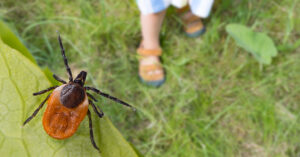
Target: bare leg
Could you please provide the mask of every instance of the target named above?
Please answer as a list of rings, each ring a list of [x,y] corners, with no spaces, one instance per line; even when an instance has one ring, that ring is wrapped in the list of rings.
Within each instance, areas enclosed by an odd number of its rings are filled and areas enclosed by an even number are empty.
[[[165,15],[166,11],[164,11],[157,13],[153,14],[149,14],[145,15],[141,14],[140,18],[141,20],[142,33],[143,41],[143,47],[146,49],[155,49],[160,48],[159,40],[159,36],[161,28]]]
[[[162,66],[160,62],[159,56],[161,55],[161,50],[159,41],[159,37],[161,28],[165,15],[166,11],[165,10],[158,13],[143,15],[142,13],[140,17],[141,21],[142,40],[139,47],[138,52],[142,57],[139,58],[139,75],[142,80],[142,82],[144,82],[149,85],[157,87],[161,85],[164,81],[164,71]],[[148,52],[148,54],[146,53],[144,52]]]

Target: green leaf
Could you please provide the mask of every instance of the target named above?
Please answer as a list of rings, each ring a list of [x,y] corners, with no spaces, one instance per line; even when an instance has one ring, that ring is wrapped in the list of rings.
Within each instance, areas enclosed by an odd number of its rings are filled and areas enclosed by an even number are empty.
[[[21,53],[25,56],[31,61],[36,64],[36,62],[34,58],[28,50],[20,41],[17,36],[13,33],[5,23],[0,20],[0,37],[4,43],[14,49],[15,49]]]
[[[131,147],[129,143],[125,141],[125,140],[120,133],[113,125],[107,117],[104,117],[100,119],[100,127],[99,131],[100,139],[100,143],[99,143],[101,151],[101,155],[104,157],[138,157],[138,156],[135,152],[135,150]]]
[[[131,147],[133,148],[135,152],[138,156],[139,157],[144,157],[139,150],[135,148],[135,146],[130,143]]]
[[[32,93],[42,90],[51,86],[50,82],[45,74],[37,65],[14,49],[8,46],[0,39],[0,112],[0,152],[1,156],[20,156],[24,157],[29,156],[41,156],[45,157],[50,156],[55,156],[59,157],[64,156],[88,156],[117,157],[136,157],[138,156],[128,142],[127,143],[120,133],[111,123],[107,117],[100,119],[94,114],[92,113],[94,129],[94,133],[96,142],[100,148],[101,154],[95,149],[93,147],[90,141],[89,133],[88,118],[86,117],[75,134],[70,138],[63,140],[57,140],[52,138],[43,130],[42,121],[41,121],[46,105],[43,108],[26,126],[22,127],[22,124],[27,117],[31,115],[46,96],[48,94],[34,97]]]
[[[256,59],[261,63],[266,64],[270,64],[272,60],[272,56],[273,57],[277,56],[277,50],[271,38],[266,35],[267,34],[252,31],[251,29],[239,24],[230,24],[226,26],[226,30],[228,34],[234,38],[238,45],[245,49],[247,51],[253,54]]]
[[[15,49],[26,57],[31,61],[36,64],[37,64],[34,58],[30,52],[28,50],[21,42],[18,38],[9,28],[4,22],[0,20],[0,39],[7,45],[14,49]],[[47,68],[43,69],[43,70],[45,74],[53,85],[58,85],[57,81],[52,77],[52,73],[49,68],[45,67]]]
[[[47,67],[43,69],[43,71],[46,76],[53,86],[54,85],[59,85],[59,82],[53,78],[53,74],[48,67]]]
[[[18,38],[9,28],[4,22],[0,20],[0,37],[4,43],[14,49],[15,49],[26,57],[31,61],[36,64],[37,64],[33,56],[32,55],[28,50],[21,42]],[[47,67],[43,69],[43,71],[49,80],[53,85],[58,85],[57,81],[52,77],[52,73],[49,68],[47,68]]]

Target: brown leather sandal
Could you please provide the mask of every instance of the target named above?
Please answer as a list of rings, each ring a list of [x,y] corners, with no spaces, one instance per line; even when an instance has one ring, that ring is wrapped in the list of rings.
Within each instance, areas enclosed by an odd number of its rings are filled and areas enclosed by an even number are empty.
[[[165,77],[164,70],[159,60],[157,57],[161,56],[162,52],[161,48],[152,50],[144,49],[141,45],[140,48],[137,49],[137,52],[139,56],[139,63],[140,61],[139,68],[139,77],[142,82],[146,84],[151,86],[158,87],[164,83],[165,81]],[[152,55],[152,59],[151,57]]]
[[[191,13],[190,10],[189,6],[187,6],[183,8],[177,10],[177,13],[180,14],[181,20],[182,20],[184,24],[184,28],[185,34],[189,37],[197,37],[201,35],[205,32],[206,29],[202,22],[201,18]]]

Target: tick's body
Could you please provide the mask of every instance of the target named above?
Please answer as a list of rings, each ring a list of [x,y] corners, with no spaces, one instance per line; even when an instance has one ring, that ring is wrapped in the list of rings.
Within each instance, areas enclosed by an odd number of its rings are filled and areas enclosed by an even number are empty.
[[[69,108],[64,106],[60,101],[61,93],[62,89],[67,85],[61,85],[54,90],[48,100],[48,104],[43,116],[43,122],[44,130],[52,137],[58,139],[63,139],[67,138],[71,136],[75,133],[81,122],[85,117],[87,113],[89,104],[87,96],[85,92],[84,91],[85,96],[83,101],[80,104],[73,108]]]
[[[99,107],[92,102],[97,100],[86,90],[90,90],[104,97],[108,98],[121,104],[126,106],[131,107],[131,106],[123,101],[104,93],[97,89],[92,87],[84,86],[87,72],[81,71],[74,80],[70,69],[68,63],[61,40],[60,35],[58,38],[61,49],[61,51],[64,61],[69,77],[69,81],[68,83],[57,76],[53,75],[55,79],[64,85],[51,87],[49,88],[33,94],[34,95],[38,95],[43,94],[50,91],[54,89],[54,91],[46,97],[46,98],[39,106],[30,117],[26,119],[23,125],[27,124],[39,111],[43,106],[48,99],[48,104],[43,116],[43,122],[44,130],[52,137],[56,139],[65,139],[72,136],[75,133],[83,119],[88,115],[90,132],[90,138],[93,145],[98,151],[99,149],[94,140],[93,130],[92,123],[91,114],[88,108],[90,104],[100,119],[104,114]]]

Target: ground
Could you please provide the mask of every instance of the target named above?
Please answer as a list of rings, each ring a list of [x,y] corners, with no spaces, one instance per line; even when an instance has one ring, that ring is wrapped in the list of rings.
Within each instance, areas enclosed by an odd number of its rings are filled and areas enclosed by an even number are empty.
[[[7,22],[14,30],[33,54],[41,67],[48,67],[55,73],[66,78],[67,77],[59,51],[56,30],[60,31],[69,58],[75,75],[82,69],[88,71],[88,83],[129,102],[139,110],[135,114],[130,110],[105,99],[101,99],[100,103],[102,108],[128,141],[132,142],[146,157],[165,157],[232,156],[255,157],[274,156],[300,156],[300,108],[299,104],[300,100],[300,18],[300,2],[296,0],[276,0],[272,1],[254,0],[244,1],[240,0],[226,1],[217,0],[210,17],[204,21],[208,29],[205,35],[195,39],[191,39],[184,36],[181,23],[173,8],[169,8],[161,34],[161,40],[163,51],[162,59],[167,73],[166,83],[160,88],[153,88],[142,85],[139,81],[137,74],[137,60],[135,51],[141,39],[139,20],[139,12],[134,0],[127,1],[101,0],[63,0],[59,1],[51,0],[40,1],[34,0],[19,0],[13,1],[5,0],[0,2],[0,18]],[[268,34],[274,41],[279,52],[270,65],[261,66],[250,53],[237,46],[234,40],[226,33],[225,28],[228,23],[238,23],[246,25],[256,31]]]

